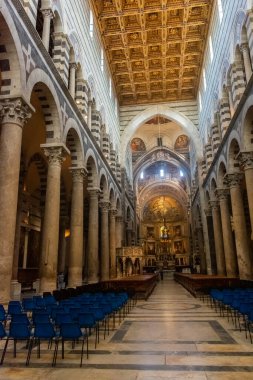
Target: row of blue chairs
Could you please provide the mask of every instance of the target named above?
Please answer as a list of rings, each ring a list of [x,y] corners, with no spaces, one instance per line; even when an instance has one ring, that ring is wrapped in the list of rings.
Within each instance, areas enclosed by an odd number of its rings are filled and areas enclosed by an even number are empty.
[[[108,292],[106,293],[99,292],[95,293],[86,293],[56,302],[53,296],[25,298],[22,302],[14,301],[9,302],[7,312],[1,304],[0,311],[1,324],[0,339],[6,339],[5,345],[2,355],[1,364],[3,364],[8,345],[10,339],[14,340],[14,356],[16,356],[16,342],[19,340],[27,340],[27,345],[28,351],[26,363],[28,365],[30,360],[32,349],[36,341],[38,348],[38,356],[40,356],[40,340],[48,340],[51,346],[53,341],[55,341],[55,348],[52,365],[56,364],[59,341],[62,341],[62,357],[64,357],[64,341],[72,339],[74,343],[77,339],[82,341],[82,352],[80,365],[82,365],[84,342],[86,339],[87,345],[86,350],[88,359],[89,351],[89,337],[94,330],[95,332],[95,349],[99,340],[99,333],[101,326],[104,327],[104,340],[107,331],[109,335],[110,327],[110,318],[113,318],[113,327],[115,327],[115,318],[118,313],[119,322],[129,312],[129,299],[127,293],[123,292],[119,293]]]
[[[246,339],[249,335],[251,343],[252,343],[252,339],[251,330],[253,322],[253,288],[245,288],[247,289],[239,288],[234,289],[226,288],[223,289],[211,289],[207,300],[211,307],[215,309],[221,316],[226,316],[229,322],[230,318],[231,319],[235,327],[240,329],[241,332],[244,328]]]

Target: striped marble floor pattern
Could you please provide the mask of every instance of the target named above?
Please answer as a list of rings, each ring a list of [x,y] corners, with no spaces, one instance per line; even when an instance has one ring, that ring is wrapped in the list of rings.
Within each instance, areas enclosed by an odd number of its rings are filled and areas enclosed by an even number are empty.
[[[65,358],[61,359],[60,353],[55,368],[51,367],[53,350],[48,350],[47,344],[42,344],[41,358],[37,358],[35,346],[29,367],[25,367],[26,352],[24,345],[20,343],[16,358],[13,358],[12,350],[10,345],[3,365],[0,369],[0,380],[7,380],[25,379],[30,380],[70,380],[74,379],[83,380],[161,380],[170,379],[179,380],[183,379],[202,380],[231,380],[240,379],[244,380],[253,379],[253,345],[245,338],[245,334],[235,329],[231,321],[219,316],[215,311],[198,299],[189,294],[182,286],[173,281],[172,274],[166,274],[163,281],[159,282],[154,291],[147,301],[139,301],[120,325],[115,328],[105,340],[102,338],[96,350],[94,348],[94,337],[90,338],[90,354],[88,360],[84,355],[83,368],[79,368],[80,356],[80,344],[73,349],[71,345],[67,346]],[[4,342],[0,342],[1,352]]]

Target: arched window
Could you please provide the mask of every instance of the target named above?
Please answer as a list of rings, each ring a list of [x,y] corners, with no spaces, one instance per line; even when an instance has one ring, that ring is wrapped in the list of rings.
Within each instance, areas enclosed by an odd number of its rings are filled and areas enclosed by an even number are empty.
[[[103,73],[104,69],[104,52],[102,48],[101,49],[101,55],[100,58],[101,56],[100,60],[101,70]]]
[[[94,22],[92,10],[90,10],[90,20],[89,27],[89,31],[91,38],[93,38],[94,30]]]
[[[210,54],[211,64],[213,60],[213,46],[212,41],[212,37],[210,34],[209,39],[209,46]]]
[[[217,0],[218,9],[220,24],[222,21],[223,15],[223,11],[222,0]]]

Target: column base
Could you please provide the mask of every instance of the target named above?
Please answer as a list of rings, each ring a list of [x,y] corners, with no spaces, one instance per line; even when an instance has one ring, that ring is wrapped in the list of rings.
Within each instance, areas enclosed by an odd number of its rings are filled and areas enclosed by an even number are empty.
[[[56,279],[55,278],[53,279],[44,278],[42,277],[39,281],[39,291],[40,293],[47,292],[52,292],[57,289],[56,283]]]
[[[20,284],[17,280],[13,280],[11,281],[10,290],[10,296],[12,300],[20,300],[21,298],[21,282]]]
[[[33,288],[37,294],[38,292],[39,294],[40,288],[40,279],[36,279],[33,283]]]

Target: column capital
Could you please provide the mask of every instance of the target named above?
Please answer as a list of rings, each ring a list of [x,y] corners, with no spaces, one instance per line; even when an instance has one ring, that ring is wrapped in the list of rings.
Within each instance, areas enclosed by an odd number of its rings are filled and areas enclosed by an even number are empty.
[[[31,107],[25,102],[23,98],[19,97],[20,98],[11,98],[5,99],[0,102],[0,114],[1,124],[9,123],[16,124],[22,128],[27,120],[27,119],[31,117],[32,113],[31,112]]]
[[[243,175],[243,173],[237,172],[233,173],[227,173],[224,178],[225,183],[231,188],[235,187],[240,186]]]
[[[210,206],[204,210],[206,217],[211,216],[212,216],[212,210]]]
[[[211,209],[214,210],[218,210],[219,208],[219,203],[217,199],[213,199],[208,202]]]
[[[53,17],[53,13],[52,9],[48,8],[49,9],[41,9],[41,11],[43,15],[44,18],[48,18],[52,19]]]
[[[248,43],[245,42],[241,44],[240,47],[241,52],[245,51],[249,51]]]
[[[237,156],[243,168],[243,170],[252,169],[253,169],[253,152],[251,151],[241,151]]]
[[[92,188],[87,188],[88,193],[90,198],[98,198],[98,197],[101,192],[100,188],[96,188],[94,187]]]
[[[99,207],[100,207],[102,212],[107,212],[109,211],[110,203],[109,201],[100,201],[99,203]]]
[[[118,212],[118,210],[113,208],[111,208],[110,211],[110,216],[115,218]]]
[[[77,63],[75,62],[70,62],[69,64],[69,68],[72,69],[76,70],[77,68]]]
[[[70,167],[69,169],[72,175],[72,181],[75,182],[83,182],[84,179],[87,175],[87,170],[83,167]]]
[[[51,144],[41,144],[40,146],[44,154],[48,159],[49,164],[52,165],[57,165],[61,166],[62,163],[65,159],[68,154],[70,154],[69,150],[67,148],[64,144],[60,143],[53,143]]]
[[[215,194],[217,198],[219,201],[226,200],[228,198],[229,194],[229,189],[227,188],[218,188],[215,190]]]

